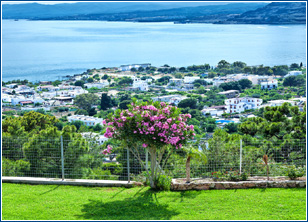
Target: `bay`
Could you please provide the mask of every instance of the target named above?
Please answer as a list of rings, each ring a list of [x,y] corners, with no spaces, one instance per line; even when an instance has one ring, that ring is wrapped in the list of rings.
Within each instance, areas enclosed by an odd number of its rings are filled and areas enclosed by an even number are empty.
[[[114,67],[127,64],[140,63],[150,63],[154,66],[161,66],[165,64],[178,67],[192,65],[198,65],[208,63],[214,67],[222,58],[229,62],[242,61],[250,65],[267,65],[272,66],[303,62],[306,66],[306,25],[232,25],[196,24],[148,23],[113,22],[95,21],[54,21],[2,20],[2,81],[17,79],[27,79],[31,81],[44,80],[55,80],[62,76],[81,73],[91,68]]]

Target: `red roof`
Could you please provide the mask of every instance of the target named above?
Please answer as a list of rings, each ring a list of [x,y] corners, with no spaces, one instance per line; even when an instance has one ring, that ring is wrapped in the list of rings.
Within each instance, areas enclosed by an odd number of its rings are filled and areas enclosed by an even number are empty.
[[[33,103],[33,101],[20,101],[21,104],[29,104]]]

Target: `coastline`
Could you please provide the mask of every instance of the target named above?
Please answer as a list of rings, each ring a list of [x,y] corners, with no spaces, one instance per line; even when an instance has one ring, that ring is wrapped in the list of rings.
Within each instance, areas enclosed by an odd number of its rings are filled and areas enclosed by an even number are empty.
[[[89,19],[41,19],[43,18],[37,19],[17,19],[11,18],[5,19],[5,18],[1,20],[17,21],[15,22],[22,21],[82,21],[86,22],[84,21],[94,22],[92,21],[99,22],[106,22],[110,23],[114,22],[125,23],[165,23],[180,24],[178,25],[185,24],[203,24],[224,25],[269,25],[273,26],[286,25],[290,26],[297,25],[305,25],[306,27],[306,23],[302,23],[274,22],[271,23],[267,22],[260,23],[238,22],[218,21],[219,22],[203,21],[182,21],[172,20],[168,21],[164,20],[142,21],[133,21],[113,20],[109,20]]]

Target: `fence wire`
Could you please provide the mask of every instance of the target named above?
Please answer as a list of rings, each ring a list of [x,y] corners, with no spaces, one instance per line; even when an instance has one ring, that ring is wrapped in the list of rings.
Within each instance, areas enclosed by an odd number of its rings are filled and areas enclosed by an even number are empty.
[[[77,179],[125,180],[123,181],[136,180],[140,177],[144,176],[145,170],[138,159],[132,152],[120,147],[114,148],[112,153],[107,156],[102,155],[103,148],[94,140],[87,140],[81,137],[64,137],[48,138],[33,137],[29,138],[7,137],[2,137],[2,176],[35,177]],[[250,176],[266,176],[266,167],[262,159],[263,155],[267,155],[269,159],[270,172],[270,176],[285,176],[285,170],[287,166],[306,167],[306,140],[300,140],[265,141],[239,140],[233,141],[219,141],[209,140],[199,145],[199,150],[205,154],[207,158],[207,162],[203,162],[197,159],[192,158],[190,166],[191,174],[191,178],[206,178],[211,177],[213,172],[237,171],[246,173]],[[182,149],[178,149],[168,158],[163,170],[168,175],[174,178],[185,178],[186,174],[186,163],[187,153]],[[137,150],[144,165],[150,168],[150,158],[145,149],[141,147]]]

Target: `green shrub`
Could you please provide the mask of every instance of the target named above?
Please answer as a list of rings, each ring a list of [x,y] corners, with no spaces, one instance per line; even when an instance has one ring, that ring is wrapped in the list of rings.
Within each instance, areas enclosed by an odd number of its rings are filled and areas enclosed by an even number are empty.
[[[102,167],[103,170],[107,170],[111,172],[111,174],[120,175],[122,172],[123,171],[122,164],[112,163],[104,163]]]
[[[213,171],[212,176],[215,181],[246,181],[248,179],[248,175],[245,173],[241,173],[240,175],[239,171],[234,171],[230,170],[223,173],[219,171],[214,172]]]
[[[169,191],[171,187],[172,178],[166,175],[162,175],[161,173],[157,179],[157,181],[155,181],[157,191],[158,190],[162,190]]]
[[[109,170],[102,170],[102,169],[98,167],[99,168],[96,168],[92,169],[91,173],[88,178],[88,179],[92,179],[109,180],[116,180],[118,177],[114,175],[113,176]]]
[[[17,160],[15,161],[4,158],[2,160],[2,175],[5,176],[24,176],[30,169],[30,163],[26,161],[22,160]]]
[[[296,178],[301,177],[304,175],[305,175],[305,171],[306,171],[305,167],[297,167],[293,165],[291,166],[287,166],[286,174],[291,180],[295,180]]]

